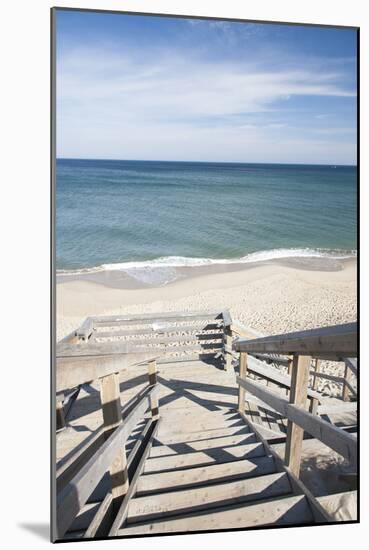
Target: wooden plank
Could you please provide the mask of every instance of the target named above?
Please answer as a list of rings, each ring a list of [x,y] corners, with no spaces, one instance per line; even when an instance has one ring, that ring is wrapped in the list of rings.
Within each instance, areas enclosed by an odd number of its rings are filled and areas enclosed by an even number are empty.
[[[242,426],[241,418],[223,418],[218,416],[213,412],[210,416],[196,420],[193,415],[187,416],[183,419],[178,419],[175,423],[167,416],[163,418],[163,422],[159,431],[160,437],[172,437],[179,433],[183,434],[190,433],[194,433],[197,429],[197,433],[213,428],[216,429],[221,429],[231,427]]]
[[[85,320],[80,327],[76,329],[75,334],[76,337],[81,340],[87,342],[92,334],[94,329],[93,322],[94,321],[90,318],[86,318]]]
[[[245,379],[247,375],[247,353],[241,353],[240,355],[239,370],[239,374],[241,379]],[[245,390],[243,386],[239,384],[238,399],[238,410],[242,413],[245,409]]]
[[[234,529],[247,528],[265,525],[284,525],[312,523],[313,519],[306,498],[302,495],[280,498],[277,506],[275,500],[253,504],[231,506],[224,508],[219,508],[215,511],[192,514],[149,522],[141,523],[120,529],[117,534],[120,536],[152,534],[179,533],[215,530],[224,529]]]
[[[108,492],[99,506],[90,524],[84,534],[84,538],[94,538],[96,535],[99,529],[105,520],[111,509],[113,500],[112,493]]]
[[[214,341],[223,340],[223,333],[218,331],[217,333],[213,333],[209,332],[205,334],[198,334],[194,335],[190,334],[181,336],[166,336],[164,332],[163,336],[148,337],[133,339],[124,340],[126,341],[124,342],[130,345],[154,345],[152,344],[161,345],[171,343],[198,342],[216,340]],[[112,338],[118,336],[113,332],[108,332],[106,337],[105,333],[96,334],[95,338],[99,339]]]
[[[114,342],[109,342],[99,343],[95,342],[90,342],[86,345],[58,344],[57,346],[56,355],[57,359],[64,358],[89,357],[93,358],[97,356],[100,357],[115,355],[125,355],[137,352],[137,346],[128,344],[130,343],[120,341]]]
[[[214,464],[209,466],[192,468],[184,470],[164,472],[160,473],[146,474],[140,477],[138,481],[136,494],[141,496],[152,493],[182,489],[230,481],[242,478],[253,477],[268,474],[275,472],[275,465],[274,458],[267,456],[256,457],[245,460],[238,460],[233,462]]]
[[[314,372],[310,372],[310,375],[313,375],[315,383],[315,385],[317,385],[317,381],[320,377],[321,378],[333,381],[337,383],[342,384],[344,383],[344,378],[321,371],[316,371]]]
[[[349,399],[350,387],[351,387],[349,382],[351,374],[351,371],[348,366],[348,364],[346,361],[345,365],[343,381],[342,396],[342,400],[345,402],[349,401]]]
[[[242,381],[238,376],[237,381],[244,385],[245,389],[269,405],[283,416],[290,419],[297,424],[311,435],[346,458],[346,459],[355,464],[357,459],[357,439],[353,434],[347,433],[322,419],[295,405],[291,404],[286,400],[276,395],[272,392],[259,384],[247,379]]]
[[[270,381],[283,388],[290,389],[291,387],[291,376],[279,373],[277,370],[270,367],[264,365],[259,361],[253,357],[249,357],[248,364],[248,371],[253,373]],[[311,399],[317,399],[319,402],[321,399],[321,395],[317,392],[313,391],[308,388],[307,393],[307,397]]]
[[[253,353],[252,356],[261,361],[263,361],[269,363],[273,363],[280,364],[286,366],[290,365],[290,359],[282,356],[274,355],[276,354],[257,353]]]
[[[230,313],[229,310],[224,310],[222,313],[223,320],[224,322],[224,326],[227,327],[231,327],[232,323],[232,318]]]
[[[318,386],[318,378],[320,371],[320,360],[316,358],[314,358],[313,361],[313,366],[314,366],[312,374],[313,376],[312,386],[313,390],[316,390]]]
[[[108,439],[117,427],[122,424],[122,410],[120,396],[120,391],[119,376],[117,372],[105,377],[100,380],[100,395],[103,417],[105,432],[105,439]],[[127,491],[129,486],[127,462],[125,444],[123,444],[118,450],[109,468],[110,474],[113,502],[117,502],[117,500],[123,498]]]
[[[239,352],[243,351],[251,353],[260,352],[269,352],[290,354],[295,353],[310,355],[325,353],[332,354],[337,357],[352,355],[357,356],[357,323],[350,323],[341,325],[297,332],[277,335],[250,340],[238,339],[234,342],[234,349]]]
[[[357,376],[357,358],[350,357],[352,358],[345,358],[345,362],[354,375]]]
[[[173,322],[179,322],[189,320],[205,320],[209,319],[213,320],[222,317],[222,313],[218,311],[216,312],[212,311],[210,312],[171,312],[163,313],[141,314],[116,315],[100,316],[91,317],[97,327],[98,326],[136,323],[137,324],[141,323],[143,324],[147,323],[168,321]]]
[[[98,357],[100,359],[111,357],[117,355],[123,357],[131,356],[142,354],[143,358],[141,361],[139,356],[136,360],[132,360],[132,363],[139,362],[143,362],[145,355],[152,354],[153,358],[157,358],[163,355],[193,351],[197,351],[219,349],[223,347],[221,342],[217,343],[204,343],[198,342],[198,345],[189,345],[185,344],[179,345],[159,347],[154,347],[155,342],[142,342],[142,344],[132,344],[124,341],[104,342],[98,343],[95,341],[85,346],[73,346],[65,344],[59,347],[57,359],[59,365],[64,358],[71,362],[72,358],[87,359],[90,361]]]
[[[256,443],[255,435],[251,432],[242,435],[219,437],[220,438],[203,439],[196,441],[192,441],[180,442],[176,444],[154,446],[151,451],[150,458],[162,456],[174,455],[180,452],[204,451],[215,448],[226,448],[249,443]]]
[[[190,452],[185,454],[181,454],[155,458],[151,458],[146,462],[144,470],[145,473],[184,469],[196,466],[204,466],[213,464],[219,462],[230,462],[239,459],[245,459],[251,457],[264,456],[264,447],[258,443],[251,443],[225,449],[219,448],[210,450],[212,452],[198,451]]]
[[[263,334],[250,328],[251,327],[246,327],[243,325],[238,321],[233,321],[231,326],[232,332],[236,335],[244,337],[249,338],[252,336],[257,336],[258,338],[264,336]]]
[[[249,408],[250,420],[254,423],[264,426],[264,423],[261,417],[261,412],[258,405],[254,402],[250,400],[247,400],[248,408]]]
[[[233,371],[232,360],[232,334],[230,324],[227,326],[225,326],[224,331],[224,352],[223,350],[225,362],[224,367],[227,372]]]
[[[157,365],[156,361],[149,361],[148,366],[149,384],[153,387],[157,385]],[[159,416],[159,405],[158,394],[156,394],[150,398],[150,406],[152,418],[153,421],[158,420]]]
[[[157,494],[149,496],[139,497],[132,500],[128,511],[127,524],[141,521],[154,520],[164,516],[176,515],[190,512],[197,513],[204,510],[208,511],[214,508],[228,506],[240,503],[246,503],[285,495],[291,492],[291,488],[286,472],[266,475],[262,476],[202,487],[190,488],[173,492]]]
[[[307,401],[307,394],[309,378],[309,372],[311,361],[311,356],[299,356],[295,355],[293,360],[290,397],[290,403],[305,409]],[[297,478],[299,476],[301,458],[303,435],[304,430],[299,425],[288,419],[287,435],[285,457],[286,464]]]
[[[294,495],[304,495],[308,501],[314,520],[320,523],[330,522],[333,519],[326,512],[317,499],[297,477],[293,473],[284,463],[281,458],[273,448],[273,446],[269,445],[259,427],[255,427],[255,433],[265,448],[265,452],[273,457],[277,471],[287,473]],[[241,414],[242,417],[246,425],[250,427],[250,423],[245,415]]]
[[[140,365],[157,358],[158,352],[150,351],[149,353],[145,352],[138,352],[122,355],[99,357],[78,357],[70,358],[66,357],[57,359],[56,364],[56,391],[61,391],[69,388],[73,388],[81,384],[93,381],[113,373],[118,372],[126,368],[133,367]],[[90,344],[82,347],[87,348]]]
[[[220,354],[218,350],[211,350],[207,352],[203,350],[195,354],[190,355],[188,354],[175,357],[171,355],[163,355],[156,359],[159,365],[166,365],[175,363],[178,366],[186,366],[189,362],[200,361],[208,361],[210,357],[213,360],[219,360]]]
[[[76,450],[68,460],[63,459],[58,463],[56,473],[57,489],[59,493],[63,487],[72,479],[77,472],[95,452],[104,440],[104,427],[101,426]]]
[[[138,452],[141,447],[143,442],[152,426],[152,419],[150,418],[146,423],[143,430],[142,431],[138,436],[128,456],[127,461],[127,466],[129,469],[131,465],[136,457]]]
[[[109,536],[116,536],[117,532],[122,525],[125,521],[128,512],[128,508],[132,498],[135,494],[138,480],[141,474],[144,467],[145,462],[149,454],[157,431],[160,422],[160,418],[155,424],[152,432],[144,450],[141,457],[131,481],[130,487],[119,509],[109,532]]]
[[[174,433],[167,435],[158,435],[156,439],[159,444],[168,445],[188,442],[191,441],[200,441],[204,439],[209,439],[237,435],[241,435],[251,433],[249,429],[245,425],[238,423],[240,425],[220,428],[206,429],[199,431],[192,431],[188,433]]]
[[[179,326],[169,325],[157,326],[148,328],[130,329],[121,328],[121,324],[118,330],[105,331],[100,329],[93,332],[93,337],[111,337],[140,336],[160,334],[166,334],[192,332],[211,331],[216,331],[216,333],[222,332],[223,323],[220,319],[218,322],[200,322],[203,324],[196,324],[196,322],[188,323],[183,323]]]
[[[345,385],[348,389],[350,393],[351,393],[353,397],[357,397],[357,393],[356,391],[351,384],[347,381],[346,381]]]
[[[138,422],[143,416],[149,405],[149,394],[147,394],[125,420],[101,446],[57,496],[57,537],[62,538],[75,517],[79,512],[98,483],[110,466],[114,459],[118,450],[127,440],[131,432]],[[150,393],[156,392],[158,388],[151,389]]]

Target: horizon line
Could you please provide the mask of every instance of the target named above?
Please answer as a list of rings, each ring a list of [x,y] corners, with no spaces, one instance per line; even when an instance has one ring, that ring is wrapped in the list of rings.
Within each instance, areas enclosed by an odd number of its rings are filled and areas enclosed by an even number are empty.
[[[150,162],[173,163],[181,163],[204,164],[249,164],[272,165],[285,165],[325,166],[355,167],[357,168],[357,163],[351,164],[342,164],[331,162],[332,163],[302,162],[264,162],[242,161],[214,161],[178,160],[148,159],[106,158],[71,157],[63,157],[55,156],[55,160],[67,160],[100,161],[132,162]]]

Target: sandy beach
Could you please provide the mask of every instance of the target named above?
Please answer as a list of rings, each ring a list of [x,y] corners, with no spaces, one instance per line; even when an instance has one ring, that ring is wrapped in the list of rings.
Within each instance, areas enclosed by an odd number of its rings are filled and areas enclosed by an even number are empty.
[[[57,285],[57,340],[72,331],[89,315],[175,311],[221,310],[229,309],[233,318],[248,327],[265,335],[356,321],[356,259],[326,263],[294,259],[290,260],[221,267],[191,268],[176,281],[162,286],[141,285],[120,273],[106,273],[94,278],[65,277]]]

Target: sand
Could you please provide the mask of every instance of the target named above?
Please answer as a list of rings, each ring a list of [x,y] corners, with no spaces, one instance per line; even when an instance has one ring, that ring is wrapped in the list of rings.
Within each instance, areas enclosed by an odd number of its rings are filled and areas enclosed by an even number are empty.
[[[57,340],[72,331],[89,315],[176,311],[222,310],[229,309],[233,318],[248,327],[264,334],[273,334],[356,321],[356,259],[328,265],[321,262],[278,261],[230,267],[224,270],[208,267],[201,271],[193,269],[180,279],[167,285],[156,287],[127,283],[123,277],[122,284],[113,276],[92,280],[80,278],[65,279],[57,284]]]

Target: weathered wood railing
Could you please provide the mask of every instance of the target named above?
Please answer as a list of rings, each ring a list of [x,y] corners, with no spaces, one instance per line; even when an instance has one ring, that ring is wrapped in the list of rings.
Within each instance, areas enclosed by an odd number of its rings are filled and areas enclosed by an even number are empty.
[[[232,320],[228,311],[204,311],[200,312],[170,312],[158,314],[126,315],[120,315],[93,317],[87,318],[79,328],[61,341],[59,345],[69,345],[77,343],[87,343],[91,348],[92,344],[96,346],[106,344],[119,346],[127,345],[130,352],[153,352],[158,356],[158,362],[183,361],[197,359],[202,356],[206,357],[219,355],[223,356],[225,369],[230,369],[232,365],[231,333],[230,328]]]
[[[79,334],[74,341],[79,343],[63,342],[57,345],[56,391],[60,392],[91,381],[100,380],[100,398],[104,425],[96,433],[96,441],[91,442],[56,472],[58,490],[55,516],[53,524],[55,539],[62,538],[71,525],[106,472],[110,472],[110,490],[106,495],[86,533],[86,537],[94,537],[107,512],[112,509],[116,512],[130,489],[130,483],[128,475],[128,468],[131,462],[131,455],[137,453],[137,444],[132,450],[127,461],[125,445],[133,430],[143,418],[147,410],[151,410],[151,419],[147,424],[145,429],[147,434],[151,424],[151,439],[159,418],[159,410],[156,355],[152,353],[133,351],[125,344],[98,344]],[[139,397],[138,401],[129,414],[123,420],[118,373],[124,369],[133,367],[140,364],[148,364],[148,384]]]
[[[254,339],[252,340],[238,339],[233,343],[234,350],[240,353],[240,372],[237,378],[239,386],[239,397],[238,406],[240,411],[244,413],[245,405],[245,391],[251,393],[288,419],[288,425],[285,458],[285,462],[294,474],[298,477],[300,469],[303,436],[304,430],[343,456],[352,463],[356,465],[357,455],[357,440],[355,436],[345,432],[306,410],[306,406],[309,392],[308,387],[310,368],[312,358],[340,361],[357,356],[357,327],[355,322],[350,324]],[[248,354],[272,354],[292,356],[291,371],[290,396],[289,401],[264,387],[259,383],[245,378],[249,369]],[[353,359],[349,359],[350,363],[356,368]]]
[[[312,358],[310,376],[312,381],[311,388],[314,391],[318,389],[319,378],[330,381],[342,386],[341,397],[343,401],[349,401],[351,395],[354,400],[357,395],[353,382],[357,377],[357,362],[356,358],[342,357],[331,357],[325,356]],[[280,367],[286,367],[288,375],[290,376],[293,362],[293,355],[279,354],[271,352],[249,352],[252,357],[260,360],[265,364]],[[245,338],[249,339],[254,332],[260,338],[264,336],[243,326],[239,322],[232,321],[230,328],[230,338],[232,342],[237,338]],[[331,359],[345,363],[344,372],[343,376],[334,375],[325,371],[322,367],[322,360],[327,360]],[[274,369],[268,371],[268,377],[266,371],[260,376],[270,382],[283,387],[279,382],[279,375]],[[315,412],[319,403],[319,394],[315,393],[315,399],[311,401],[310,410]],[[249,363],[248,370],[257,374],[257,368],[254,372],[253,365]],[[287,395],[289,391],[286,385]]]

